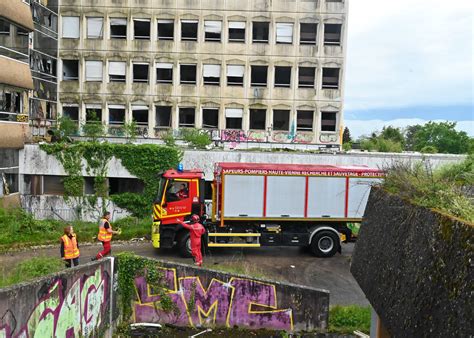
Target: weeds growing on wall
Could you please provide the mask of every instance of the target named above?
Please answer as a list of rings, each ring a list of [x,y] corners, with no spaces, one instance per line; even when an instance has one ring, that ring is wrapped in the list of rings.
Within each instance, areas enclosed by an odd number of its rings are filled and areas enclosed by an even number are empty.
[[[371,312],[369,307],[363,307],[355,305],[349,306],[335,306],[330,309],[329,316],[329,332],[345,334],[352,334],[356,329],[365,333],[369,333],[370,329]]]
[[[112,144],[105,142],[77,142],[69,143],[41,144],[40,148],[47,153],[56,157],[63,166],[68,176],[64,178],[65,196],[84,196],[84,179],[82,175],[82,158],[86,163],[85,172],[94,178],[95,194],[84,199],[94,206],[98,197],[106,198],[108,194],[106,179],[109,162],[112,157],[120,159],[123,166],[133,175],[144,182],[144,192],[140,194],[134,193],[119,194],[110,196],[111,200],[137,217],[144,217],[151,213],[151,206],[159,187],[159,174],[163,171],[176,166],[182,157],[182,152],[175,148],[150,144]]]

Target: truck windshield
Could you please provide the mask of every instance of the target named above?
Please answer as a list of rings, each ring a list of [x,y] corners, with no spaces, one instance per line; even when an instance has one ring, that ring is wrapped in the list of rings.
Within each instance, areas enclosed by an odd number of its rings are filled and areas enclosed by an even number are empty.
[[[159,183],[158,192],[155,201],[155,203],[161,203],[162,197],[163,197],[164,189],[165,188],[167,179],[162,177],[161,176]]]

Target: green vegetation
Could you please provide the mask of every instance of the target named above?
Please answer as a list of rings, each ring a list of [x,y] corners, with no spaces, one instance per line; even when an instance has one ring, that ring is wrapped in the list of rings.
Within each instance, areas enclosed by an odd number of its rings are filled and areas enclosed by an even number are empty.
[[[211,144],[211,140],[209,134],[204,131],[196,129],[188,128],[186,128],[182,130],[182,134],[184,141],[188,142],[188,144],[192,147],[194,147],[200,149],[206,149],[207,146]]]
[[[436,209],[448,214],[455,216],[470,222],[474,222],[474,208],[473,203],[466,192],[474,186],[474,154],[470,154],[468,158],[461,163],[452,165],[444,166],[434,171],[427,163],[421,162],[413,165],[405,164],[398,164],[386,170],[386,176],[382,186],[388,191],[398,195],[414,204],[429,208]]]
[[[0,252],[18,248],[36,245],[53,244],[59,244],[59,240],[63,233],[63,228],[68,224],[73,225],[78,238],[79,243],[90,242],[94,241],[98,231],[97,223],[77,221],[66,223],[62,221],[54,220],[36,220],[28,213],[21,209],[15,209],[7,210],[0,208]],[[116,235],[114,238],[121,240],[126,240],[148,236],[150,232],[150,219],[137,219],[132,217],[128,217],[113,223],[114,228],[121,228],[122,232],[121,235]]]
[[[60,258],[40,257],[35,257],[21,262],[12,269],[8,268],[8,269],[3,268],[0,275],[0,288],[1,288],[27,281],[53,273],[62,270],[64,267],[64,263]]]
[[[330,309],[329,316],[329,332],[343,334],[352,334],[356,330],[362,331],[369,334],[370,330],[371,312],[370,307],[363,307],[355,305],[349,306],[335,306]]]

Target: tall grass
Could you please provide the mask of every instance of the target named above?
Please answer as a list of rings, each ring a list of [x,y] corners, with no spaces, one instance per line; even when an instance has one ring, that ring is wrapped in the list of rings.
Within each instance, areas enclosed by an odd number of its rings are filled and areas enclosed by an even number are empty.
[[[349,306],[335,306],[330,309],[329,316],[329,332],[345,334],[352,334],[356,330],[362,331],[369,334],[370,330],[371,312],[370,307],[363,307],[355,305],[351,305]]]
[[[58,258],[42,257],[35,257],[28,260],[21,262],[12,269],[3,268],[4,271],[0,274],[0,288],[16,284],[27,281],[53,273],[61,270],[64,268],[64,264],[62,260]]]

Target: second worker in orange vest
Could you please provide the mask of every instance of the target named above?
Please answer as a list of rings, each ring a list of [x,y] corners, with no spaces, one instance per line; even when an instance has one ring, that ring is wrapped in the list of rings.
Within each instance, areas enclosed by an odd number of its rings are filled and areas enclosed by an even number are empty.
[[[72,265],[77,266],[79,262],[80,251],[79,250],[77,238],[73,231],[73,227],[70,225],[64,228],[64,235],[60,238],[61,244],[60,250],[61,256],[65,263],[66,268],[70,268]]]
[[[103,244],[103,250],[99,252],[93,260],[98,260],[111,253],[111,242],[113,234],[119,234],[119,232],[113,230],[111,225],[109,221],[111,216],[110,212],[106,211],[100,221],[99,226],[98,240]]]

